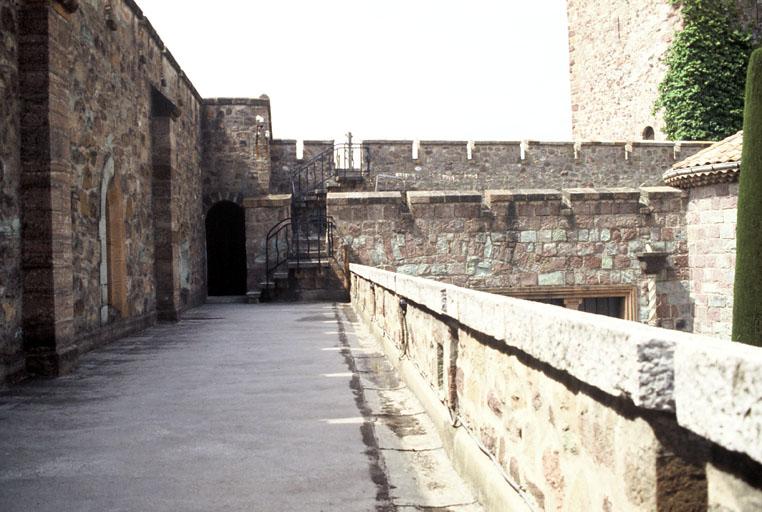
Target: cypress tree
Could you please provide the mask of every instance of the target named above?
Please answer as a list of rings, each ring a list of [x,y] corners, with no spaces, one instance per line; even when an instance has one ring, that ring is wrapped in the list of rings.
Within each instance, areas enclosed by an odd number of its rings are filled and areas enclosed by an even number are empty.
[[[736,233],[737,247],[735,277],[732,340],[762,347],[762,49],[756,49],[751,56],[747,73],[745,97],[743,146],[739,189],[737,227]]]

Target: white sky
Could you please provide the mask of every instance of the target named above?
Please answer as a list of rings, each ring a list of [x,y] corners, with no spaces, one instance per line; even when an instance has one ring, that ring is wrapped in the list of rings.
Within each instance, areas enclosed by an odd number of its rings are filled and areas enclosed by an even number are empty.
[[[267,0],[137,0],[142,9],[203,97],[257,97],[265,92],[271,99],[274,137],[279,138],[309,139],[340,138],[350,129],[358,139],[570,140],[571,122],[565,0]]]

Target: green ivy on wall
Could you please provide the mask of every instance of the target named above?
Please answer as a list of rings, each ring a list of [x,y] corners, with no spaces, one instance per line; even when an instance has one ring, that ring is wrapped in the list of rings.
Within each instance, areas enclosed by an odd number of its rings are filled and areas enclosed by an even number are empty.
[[[742,128],[744,100],[744,85],[747,62],[753,48],[751,32],[743,27],[739,27],[738,12],[734,0],[668,0],[673,4],[680,4],[684,24],[683,30],[677,33],[665,56],[667,71],[658,89],[659,93],[654,108],[654,113],[663,109],[665,125],[663,130],[671,140],[719,140],[736,132]]]

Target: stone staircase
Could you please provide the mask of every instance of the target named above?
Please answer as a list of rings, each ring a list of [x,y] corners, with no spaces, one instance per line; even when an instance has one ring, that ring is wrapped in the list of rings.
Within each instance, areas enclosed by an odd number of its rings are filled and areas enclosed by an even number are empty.
[[[291,175],[292,189],[291,218],[280,221],[268,234],[266,242],[266,267],[263,280],[259,284],[258,289],[247,294],[249,302],[289,300],[348,300],[342,279],[338,276],[337,252],[340,248],[335,244],[333,220],[326,215],[326,193],[335,191],[354,190],[364,184],[369,165],[363,145],[344,145],[328,149],[297,168]],[[360,155],[359,162],[354,158],[345,155]],[[342,163],[352,166],[351,168],[341,168]],[[353,161],[359,164],[356,168]]]

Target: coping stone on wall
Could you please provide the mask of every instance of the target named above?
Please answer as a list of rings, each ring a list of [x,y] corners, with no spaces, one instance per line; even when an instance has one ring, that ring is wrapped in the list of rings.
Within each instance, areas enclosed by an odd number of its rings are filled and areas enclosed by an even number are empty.
[[[678,343],[694,342],[694,336],[617,319],[558,308],[548,305],[458,287],[435,281],[353,264],[350,268],[352,272],[438,314],[449,316],[469,328],[492,337],[613,396],[630,399],[637,407],[665,411],[674,411],[674,351]]]
[[[449,203],[482,203],[482,196],[481,192],[475,191],[409,191],[407,195],[408,204],[426,204]]]
[[[511,202],[522,201],[520,202],[533,201],[555,201],[561,199],[562,193],[560,190],[552,189],[514,189],[512,190],[489,190],[485,191],[485,203],[489,206],[495,203]]]
[[[680,425],[730,450],[747,454],[756,461],[762,463],[762,348],[704,337],[700,342],[681,344],[677,346],[675,357],[675,392],[677,421]]]
[[[570,188],[562,190],[565,201],[606,200],[628,200],[637,201],[640,199],[641,193],[639,189],[624,187],[620,188]]]
[[[290,206],[291,202],[291,194],[272,194],[270,195],[244,198],[243,203],[244,208],[269,207],[279,207]]]
[[[327,194],[326,199],[326,205],[331,205],[335,206],[344,205],[373,204],[399,204],[402,200],[402,193],[399,191],[390,191],[388,192],[332,192]]]
[[[655,186],[653,187],[640,187],[640,203],[644,205],[648,206],[655,200],[672,199],[670,198],[678,199],[687,195],[685,192],[677,188],[666,186]]]

